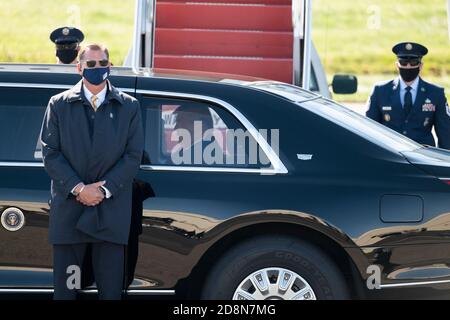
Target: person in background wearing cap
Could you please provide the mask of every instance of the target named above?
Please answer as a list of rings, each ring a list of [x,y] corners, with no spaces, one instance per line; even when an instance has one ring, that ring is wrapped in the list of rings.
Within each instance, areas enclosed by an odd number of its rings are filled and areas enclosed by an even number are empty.
[[[62,64],[76,64],[78,55],[80,50],[80,44],[84,39],[84,34],[79,29],[71,27],[63,27],[54,30],[50,35],[50,40],[55,43],[56,49],[57,63]]]
[[[375,85],[367,104],[366,116],[422,144],[432,146],[436,145],[431,131],[434,126],[440,148],[450,149],[450,111],[443,88],[437,86],[424,81],[419,75],[423,67],[422,59],[428,52],[427,48],[417,43],[409,42],[403,42],[395,45],[392,50],[397,57],[396,66],[400,76],[395,79]]]

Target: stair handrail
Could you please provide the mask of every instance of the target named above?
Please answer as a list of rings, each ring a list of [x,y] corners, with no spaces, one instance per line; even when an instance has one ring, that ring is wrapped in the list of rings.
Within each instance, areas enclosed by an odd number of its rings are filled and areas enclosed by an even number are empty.
[[[304,45],[303,56],[302,86],[303,89],[310,90],[311,70],[312,61],[311,58],[312,36],[311,34],[312,18],[312,0],[304,0],[303,5],[304,5],[303,12],[303,19],[304,19],[303,23],[304,27],[303,40]]]
[[[296,85],[301,86],[306,89],[309,89],[311,66],[311,8],[312,10],[311,0],[292,0],[292,15],[293,37],[293,84]],[[303,63],[302,65],[301,42],[303,38]]]
[[[136,0],[135,13],[135,19],[132,50],[131,61],[132,72],[139,73],[141,67],[151,68],[153,64],[154,46],[154,34],[155,22],[156,0]],[[143,41],[145,46],[143,48]],[[150,50],[146,50],[148,47]]]
[[[301,65],[300,67],[301,59],[301,54],[300,41],[303,37],[303,16],[301,11],[302,7],[301,4],[302,0],[292,0],[292,6],[291,4],[292,14],[293,40],[293,84],[299,85],[301,81]]]

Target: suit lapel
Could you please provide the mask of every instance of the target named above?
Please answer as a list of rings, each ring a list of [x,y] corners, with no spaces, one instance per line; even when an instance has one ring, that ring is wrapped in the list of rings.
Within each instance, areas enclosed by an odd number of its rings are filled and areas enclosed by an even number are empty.
[[[390,101],[393,112],[394,110],[398,112],[403,112],[403,107],[401,103],[400,96],[400,89],[399,80],[398,78],[393,81],[391,94],[390,97]]]

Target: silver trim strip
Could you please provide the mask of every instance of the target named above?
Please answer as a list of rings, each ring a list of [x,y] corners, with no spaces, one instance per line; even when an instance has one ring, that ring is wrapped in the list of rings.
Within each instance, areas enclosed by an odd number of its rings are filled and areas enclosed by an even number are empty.
[[[18,83],[6,82],[2,82],[1,84],[0,82],[0,87],[8,87],[19,88],[24,87],[29,88],[33,88],[54,89],[60,89],[65,90],[69,89],[73,87],[73,85],[67,85],[49,84],[29,83]],[[126,92],[135,92],[135,89],[131,88],[117,88],[118,90]]]
[[[174,166],[152,165],[141,165],[140,169],[144,170],[163,171],[175,171],[198,172],[207,172],[246,173],[254,173],[258,174],[267,175],[274,174],[274,170],[270,168],[253,169],[249,168],[239,168],[211,167],[205,167],[183,166]],[[37,162],[33,163],[29,162],[5,162],[0,161],[0,167],[44,167],[44,164],[41,162]]]
[[[131,289],[126,291],[127,294],[134,295],[175,295],[175,290],[161,290],[139,289]],[[0,288],[0,293],[53,293],[55,289],[24,288]],[[94,294],[98,293],[98,289],[87,289],[85,290],[79,290],[79,292],[87,294]]]
[[[141,169],[145,170],[164,171],[180,171],[203,172],[215,172],[238,173],[253,173],[266,175],[274,174],[274,170],[270,168],[265,169],[265,168],[258,169],[244,168],[236,168],[214,167],[205,167],[183,166],[173,166],[145,165],[141,165]]]
[[[413,282],[405,283],[385,284],[380,284],[380,288],[382,289],[389,288],[402,287],[417,286],[426,285],[443,284],[450,283],[450,280],[435,280],[437,281],[433,281]]]
[[[289,172],[278,156],[261,134],[242,113],[230,104],[220,99],[202,95],[184,93],[149,90],[137,90],[136,93],[141,94],[153,95],[166,97],[170,97],[194,99],[200,100],[216,104],[221,106],[233,114],[243,125],[249,132],[264,152],[272,165],[272,168],[251,169],[225,168],[198,168],[201,169],[207,169],[205,170],[191,169],[196,167],[181,167],[175,166],[167,170],[178,170],[185,171],[185,168],[189,168],[188,171],[208,171],[220,169],[219,172],[230,170],[239,170],[236,172],[253,172],[263,174],[285,174]],[[168,167],[160,166],[150,166],[153,170],[156,167],[162,167],[155,170],[163,170]]]
[[[20,162],[4,161],[0,161],[0,167],[44,167],[44,166],[43,162]]]

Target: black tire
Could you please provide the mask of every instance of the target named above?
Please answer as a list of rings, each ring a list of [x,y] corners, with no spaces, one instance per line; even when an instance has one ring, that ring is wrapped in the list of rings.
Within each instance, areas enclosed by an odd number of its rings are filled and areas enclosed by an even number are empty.
[[[285,236],[258,236],[235,246],[226,252],[214,266],[208,275],[202,291],[202,299],[211,300],[231,300],[235,291],[243,279],[257,270],[270,267],[278,267],[288,269],[296,273],[307,281],[312,288],[317,299],[331,300],[335,299],[339,300],[351,298],[344,279],[339,269],[331,259],[319,249],[305,241]]]

